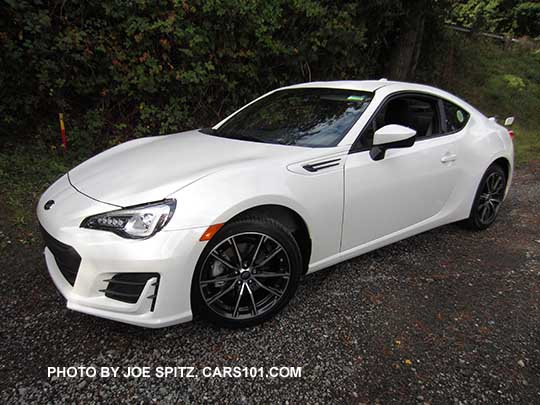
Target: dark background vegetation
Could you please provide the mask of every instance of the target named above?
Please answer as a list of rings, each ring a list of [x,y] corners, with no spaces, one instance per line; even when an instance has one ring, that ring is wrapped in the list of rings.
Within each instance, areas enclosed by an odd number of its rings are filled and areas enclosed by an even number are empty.
[[[540,403],[540,215],[540,85],[539,2],[512,0],[287,0],[168,1],[144,0],[0,0],[0,354],[0,403],[284,403],[450,403],[457,404]],[[36,200],[49,184],[80,161],[129,138],[169,133],[213,124],[233,110],[272,88],[308,80],[377,79],[382,77],[433,84],[457,94],[490,116],[516,116],[515,142],[518,169],[496,225],[480,235],[450,225],[389,246],[306,278],[288,309],[265,325],[236,331],[219,330],[202,321],[159,330],[136,328],[66,310],[46,271],[35,213]],[[46,378],[46,366],[303,366],[302,379],[60,379]],[[64,113],[69,149],[61,149],[58,113]],[[456,26],[469,28],[471,32],[456,32]]]
[[[26,221],[18,201],[32,201],[43,187],[74,164],[106,148],[134,137],[171,133],[213,124],[240,106],[272,88],[299,82],[321,80],[387,78],[428,83],[453,91],[490,115],[517,117],[516,142],[519,163],[526,162],[540,153],[540,58],[538,36],[540,32],[540,3],[520,0],[372,0],[335,2],[327,0],[240,0],[236,1],[202,0],[145,1],[107,0],[96,2],[56,0],[0,0],[0,190],[10,190],[1,197],[15,210],[19,223]],[[69,147],[67,153],[60,148],[58,113],[64,113]],[[490,32],[521,39],[517,42],[486,38],[479,32]],[[455,24],[471,28],[473,32],[468,34],[451,30],[446,24]]]

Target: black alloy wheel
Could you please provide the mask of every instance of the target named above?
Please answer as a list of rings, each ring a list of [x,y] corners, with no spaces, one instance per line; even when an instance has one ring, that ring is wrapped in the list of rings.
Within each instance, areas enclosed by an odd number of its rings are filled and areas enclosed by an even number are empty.
[[[505,195],[507,180],[506,173],[500,165],[494,164],[488,168],[482,179],[478,188],[471,212],[470,217],[462,223],[466,228],[477,230],[482,230],[487,228],[493,224],[496,218]]]
[[[294,238],[288,229],[275,220],[266,218],[247,218],[224,226],[207,245],[197,265],[192,285],[192,303],[195,311],[216,324],[228,327],[242,327],[256,324],[266,320],[281,309],[292,297],[297,287],[301,272],[301,260],[300,251]]]

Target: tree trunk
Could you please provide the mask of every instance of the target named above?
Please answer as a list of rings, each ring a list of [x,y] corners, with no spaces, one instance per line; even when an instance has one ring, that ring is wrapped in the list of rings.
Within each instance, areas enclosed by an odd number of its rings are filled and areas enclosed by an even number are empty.
[[[394,80],[410,80],[414,79],[422,45],[425,21],[425,8],[423,7],[413,10],[408,16],[404,16],[400,26],[399,34],[391,52],[389,63],[387,67],[387,74],[389,79]]]

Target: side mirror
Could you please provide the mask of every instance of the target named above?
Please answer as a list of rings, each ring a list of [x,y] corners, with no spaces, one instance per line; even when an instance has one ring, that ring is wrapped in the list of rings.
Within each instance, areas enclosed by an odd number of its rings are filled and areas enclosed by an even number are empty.
[[[504,126],[512,126],[515,120],[516,119],[512,116],[507,118],[506,119],[504,123]]]
[[[413,146],[415,141],[416,131],[408,127],[393,124],[387,125],[374,132],[373,145],[370,151],[370,155],[373,160],[382,160],[385,156],[386,150],[394,148],[404,148]]]

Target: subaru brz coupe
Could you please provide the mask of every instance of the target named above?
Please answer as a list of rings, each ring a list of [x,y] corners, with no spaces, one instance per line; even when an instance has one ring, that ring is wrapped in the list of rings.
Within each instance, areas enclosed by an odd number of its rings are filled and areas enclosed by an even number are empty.
[[[383,80],[373,81],[312,82],[277,89],[258,98],[210,128],[133,140],[109,149],[74,168],[51,185],[38,202],[37,213],[46,246],[44,254],[50,276],[72,310],[144,327],[162,327],[191,320],[194,313],[224,327],[240,327],[258,324],[280,311],[293,296],[302,276],[444,224],[458,222],[477,231],[487,228],[494,222],[509,187],[513,169],[513,133],[456,96],[433,87]]]

